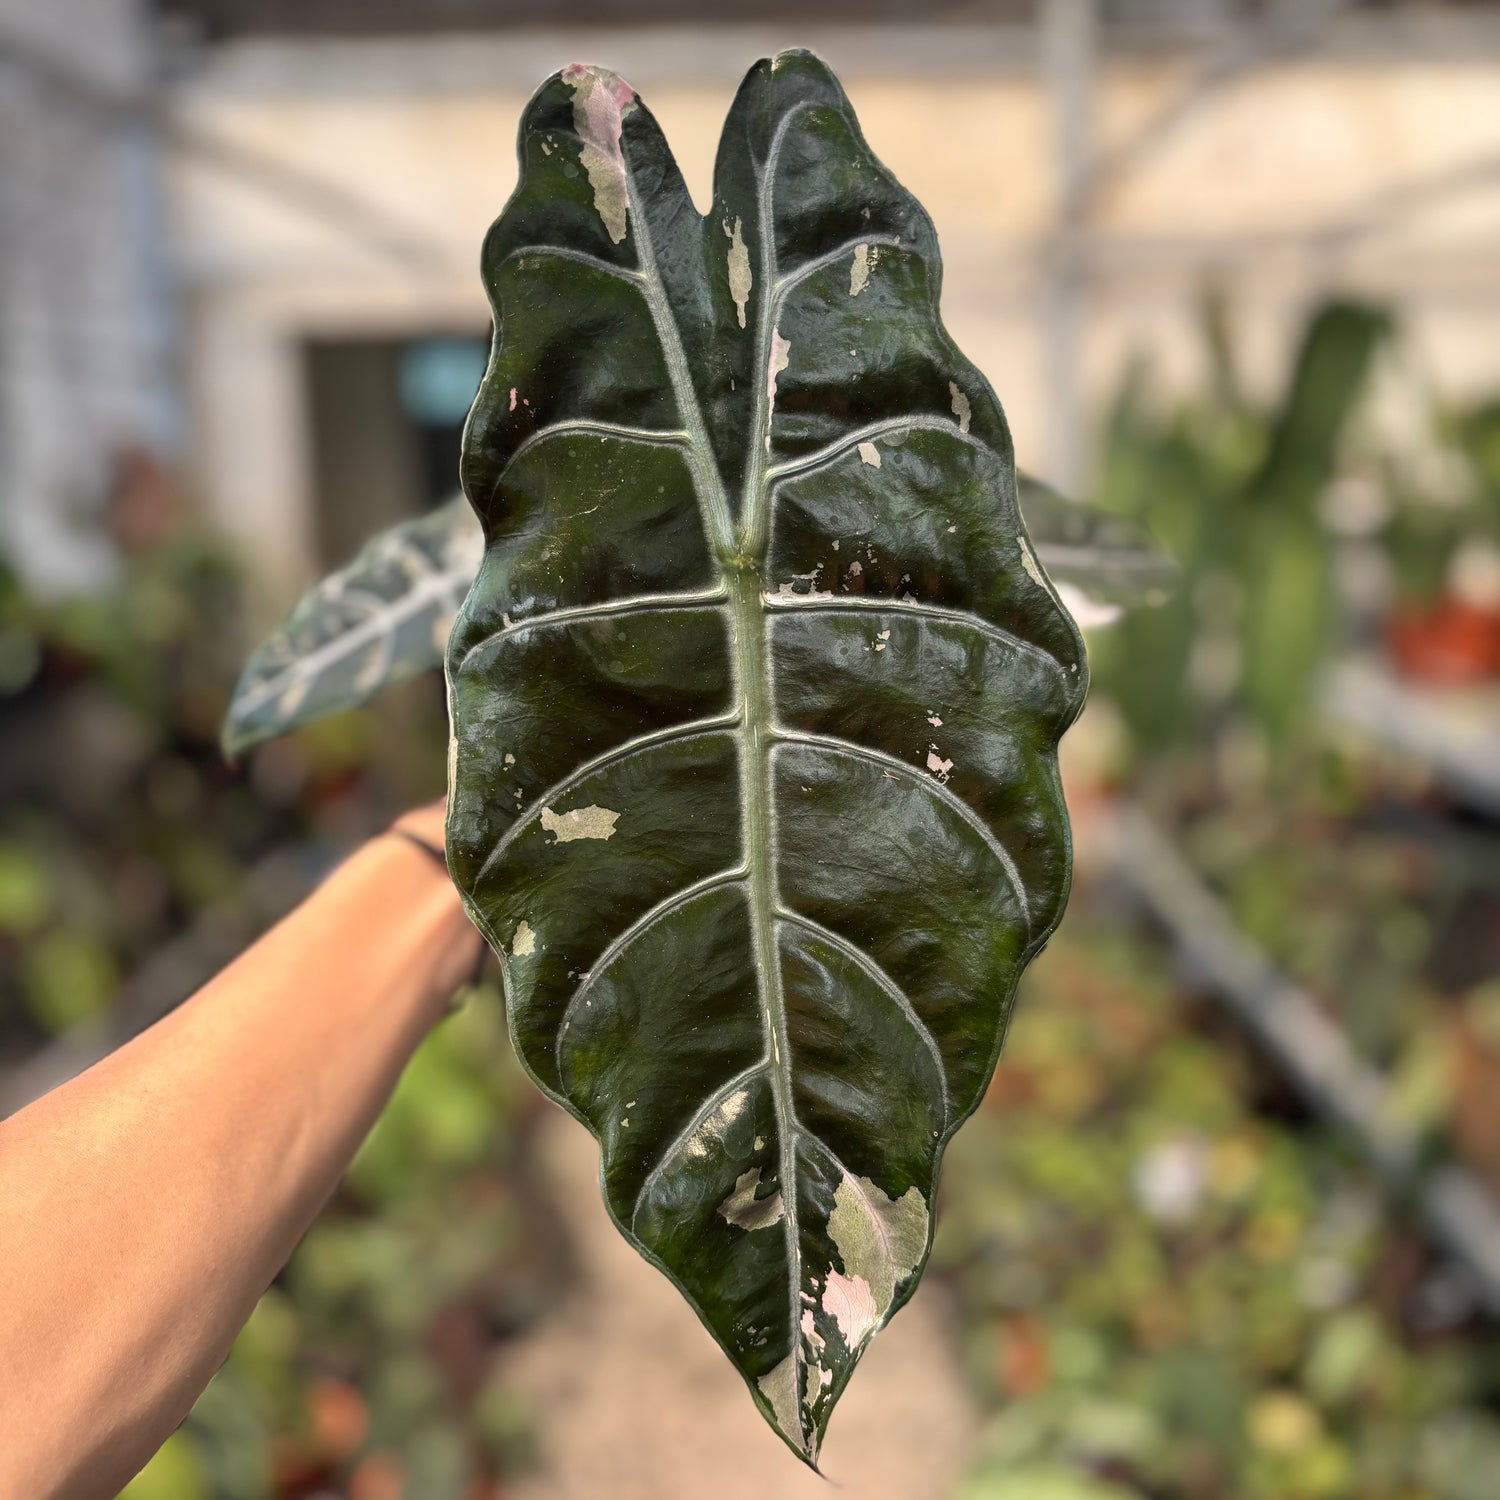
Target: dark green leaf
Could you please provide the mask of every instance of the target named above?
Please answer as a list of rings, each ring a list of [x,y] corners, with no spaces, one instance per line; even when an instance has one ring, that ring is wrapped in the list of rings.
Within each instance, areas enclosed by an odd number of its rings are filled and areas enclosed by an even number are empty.
[[[226,753],[236,753],[321,717],[365,703],[386,686],[440,663],[454,611],[475,576],[482,539],[467,501],[461,495],[432,512],[373,537],[350,564],[316,585],[248,662],[232,696],[221,735]]]
[[[1091,606],[1099,623],[1113,618],[1129,605],[1162,603],[1176,583],[1180,572],[1174,560],[1134,521],[1067,498],[1049,486],[1023,473],[1017,477],[1021,510],[1038,559],[1066,602],[1079,614],[1078,604],[1068,597],[1070,590],[1081,604]]]
[[[521,181],[483,254],[498,337],[466,436],[463,483],[485,526],[486,556],[450,638],[450,865],[471,912],[504,960],[512,1037],[531,1075],[600,1138],[604,1200],[622,1232],[681,1288],[792,1449],[813,1463],[831,1411],[869,1339],[912,1292],[927,1255],[940,1153],[991,1077],[1019,973],[1058,922],[1069,885],[1069,837],[1054,753],[1086,690],[1082,642],[1037,563],[1019,519],[1010,437],[993,392],[950,341],[937,316],[940,262],[929,218],[870,153],[836,79],[810,54],[789,52],[751,69],[721,138],[711,212],[698,216],[655,120],[613,73],[572,67],[540,88],[521,122]]]
[[[436,511],[377,536],[350,565],[312,590],[245,668],[226,717],[224,745],[232,754],[327,715],[364,705],[391,684],[441,664],[452,617],[479,564],[481,535],[468,501],[461,495]],[[1059,589],[1108,618],[1129,605],[1158,603],[1176,581],[1177,567],[1138,524],[1064,497],[1039,481],[1019,473],[1018,484],[1036,556]],[[438,575],[414,563],[407,547],[414,547],[438,564]],[[384,603],[375,608],[365,596],[374,594]]]

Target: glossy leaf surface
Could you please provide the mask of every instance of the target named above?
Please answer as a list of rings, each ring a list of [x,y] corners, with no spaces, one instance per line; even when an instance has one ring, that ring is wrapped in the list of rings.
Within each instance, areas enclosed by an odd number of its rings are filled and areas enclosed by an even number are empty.
[[[599,1137],[603,1196],[620,1230],[679,1285],[787,1443],[810,1463],[859,1354],[914,1288],[929,1248],[940,1153],[991,1077],[1019,973],[1057,923],[1069,888],[1069,837],[1054,753],[1086,690],[1082,641],[1030,551],[1017,508],[1010,436],[992,392],[940,325],[938,249],[928,217],[871,154],[836,79],[811,55],[790,52],[752,68],[734,102],[720,144],[710,213],[698,215],[654,119],[625,83],[601,69],[571,67],[539,89],[521,122],[521,182],[484,248],[497,341],[465,438],[464,486],[485,527],[485,559],[453,630],[447,663],[453,730],[448,840],[454,880],[504,962],[511,1032],[527,1069]]]
[[[266,643],[245,671],[225,721],[225,747],[236,752],[326,715],[362,706],[390,685],[442,664],[453,616],[476,571],[483,548],[480,526],[462,495],[429,515],[380,535],[352,565],[310,591]],[[1134,605],[1159,603],[1177,583],[1178,567],[1139,524],[1066,497],[1018,470],[1017,481],[1023,517],[1037,559],[1066,603],[1069,592],[1100,621]],[[388,565],[405,540],[442,556],[442,587],[424,567]],[[349,582],[355,587],[354,605],[366,588],[377,591],[385,606],[374,612],[351,606]],[[295,685],[306,677],[314,686],[304,697]],[[387,642],[394,631],[395,650],[376,643]],[[284,694],[290,712],[278,708]]]
[[[326,715],[362,705],[384,687],[440,663],[455,609],[475,577],[483,542],[467,500],[459,496],[430,513],[373,537],[350,564],[317,584],[247,663],[232,696],[221,735],[225,751],[235,753]]]

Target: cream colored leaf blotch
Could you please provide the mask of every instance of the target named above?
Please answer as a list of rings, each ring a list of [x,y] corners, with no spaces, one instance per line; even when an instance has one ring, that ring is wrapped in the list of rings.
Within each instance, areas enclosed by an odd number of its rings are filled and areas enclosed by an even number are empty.
[[[866,287],[878,253],[872,253],[871,248],[868,244],[862,243],[855,246],[850,271],[849,295],[856,298]]]
[[[628,188],[621,142],[623,120],[635,107],[635,92],[618,76],[605,70],[576,64],[564,70],[561,78],[573,89],[574,126],[582,143],[580,158],[594,195],[595,206],[612,241],[619,244],[626,236],[628,211]]]
[[[731,241],[727,258],[727,274],[731,298],[735,302],[739,326],[743,329],[747,324],[747,306],[753,283],[749,252],[742,235],[742,219],[736,217],[732,229],[726,218],[723,222],[724,231]]]
[[[717,1213],[733,1226],[749,1232],[773,1226],[784,1218],[784,1208],[781,1193],[777,1190],[763,1198],[756,1198],[761,1176],[760,1167],[755,1167],[739,1176],[732,1191],[718,1207]]]
[[[1036,558],[1026,540],[1022,537],[1019,542],[1022,565],[1030,579],[1038,586],[1046,586]]]
[[[835,1321],[852,1351],[869,1336],[888,1312],[898,1285],[916,1268],[926,1250],[929,1222],[926,1201],[913,1185],[898,1199],[891,1199],[870,1179],[844,1174],[835,1194],[835,1204],[827,1229],[845,1266],[842,1273],[831,1269],[822,1298],[824,1311]]]
[[[743,1110],[749,1101],[748,1090],[740,1089],[723,1101],[703,1122],[689,1139],[684,1148],[685,1154],[690,1157],[700,1159],[706,1156],[711,1145],[717,1141]]]
[[[949,381],[949,387],[952,411],[958,419],[961,433],[969,433],[972,413],[969,400],[956,383]]]
[[[799,1416],[797,1388],[797,1363],[794,1355],[789,1355],[757,1381],[757,1385],[770,1406],[777,1425],[799,1451],[807,1451]]]
[[[779,329],[772,329],[770,356],[767,369],[767,387],[765,449],[769,453],[771,445],[771,417],[774,410],[778,375],[789,365],[790,341],[781,336]]]
[[[543,808],[540,818],[542,830],[555,834],[558,843],[590,839],[606,840],[613,836],[621,813],[595,805],[559,814],[550,808]]]

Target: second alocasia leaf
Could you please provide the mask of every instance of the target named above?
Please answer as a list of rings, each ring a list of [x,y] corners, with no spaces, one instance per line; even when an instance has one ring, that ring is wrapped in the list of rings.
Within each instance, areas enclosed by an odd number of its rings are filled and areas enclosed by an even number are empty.
[[[937,313],[940,263],[931,221],[868,150],[837,80],[810,54],[786,53],[753,67],[734,102],[720,144],[710,213],[698,215],[654,118],[619,77],[573,66],[542,85],[521,122],[521,183],[484,247],[496,345],[465,439],[463,485],[485,528],[485,558],[450,638],[450,863],[470,910],[504,960],[512,1036],[527,1069],[599,1137],[604,1201],[623,1234],[678,1284],[792,1449],[813,1463],[831,1412],[867,1342],[913,1291],[929,1250],[939,1157],[991,1078],[1020,972],[1057,924],[1068,891],[1071,850],[1054,752],[1086,691],[1082,642],[1030,549],[1017,508],[1011,441],[994,394],[945,333]]]

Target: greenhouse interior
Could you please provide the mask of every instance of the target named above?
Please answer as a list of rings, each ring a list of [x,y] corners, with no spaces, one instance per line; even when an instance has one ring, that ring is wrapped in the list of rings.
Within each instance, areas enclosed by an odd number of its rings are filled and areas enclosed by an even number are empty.
[[[444,795],[449,727],[441,672],[420,671],[370,702],[226,755],[220,731],[245,659],[320,575],[349,563],[372,535],[454,501],[465,421],[491,351],[480,245],[516,185],[515,122],[542,80],[575,61],[613,68],[649,101],[700,210],[710,201],[715,142],[741,76],[762,56],[805,46],[837,70],[872,151],[929,212],[943,252],[942,319],[1005,409],[1029,527],[1077,499],[1159,548],[1139,579],[1080,589],[1041,552],[1088,645],[1088,703],[1059,746],[1075,863],[1067,916],[1023,978],[993,1081],[945,1156],[926,1278],[854,1377],[814,1474],[789,1454],[678,1291],[619,1236],[600,1202],[597,1143],[527,1079],[509,1039],[501,967],[492,957],[417,1053],[351,1166],[184,1421],[122,1492],[123,1500],[745,1500],[842,1492],[851,1500],[1485,1500],[1500,1494],[1500,167],[1500,5],[1483,0],[804,0],[719,8],[655,0],[0,0],[0,1118],[14,1114],[165,1017],[406,808]]]

